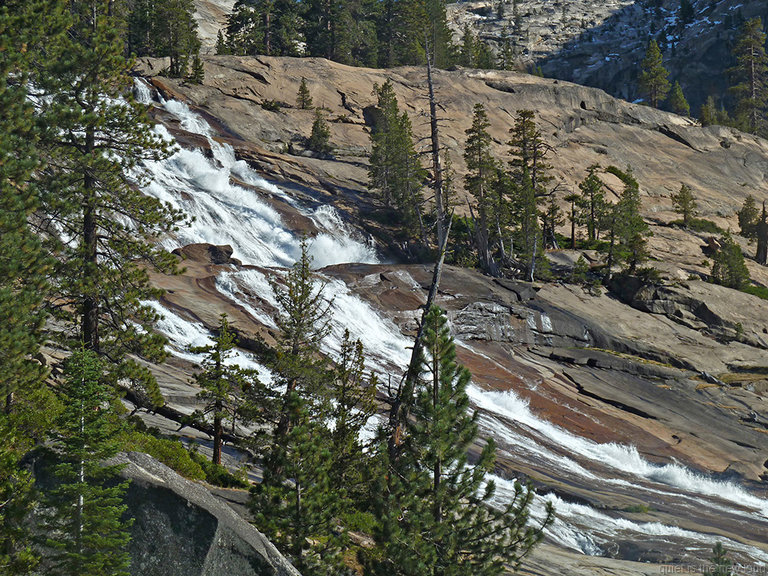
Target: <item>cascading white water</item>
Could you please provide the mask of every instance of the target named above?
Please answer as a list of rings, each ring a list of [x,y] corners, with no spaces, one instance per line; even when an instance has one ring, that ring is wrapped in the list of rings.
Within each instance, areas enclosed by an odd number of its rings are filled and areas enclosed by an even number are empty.
[[[235,257],[248,264],[274,270],[268,272],[251,268],[221,272],[216,280],[217,289],[260,323],[275,327],[270,315],[260,308],[259,300],[274,310],[276,303],[267,275],[280,274],[298,258],[301,240],[283,223],[279,213],[259,196],[266,193],[287,200],[312,220],[322,232],[312,240],[311,249],[316,267],[345,262],[379,262],[372,244],[356,236],[331,206],[322,206],[316,210],[300,207],[275,185],[264,180],[243,161],[237,161],[231,147],[216,142],[207,123],[182,103],[170,101],[161,104],[179,119],[182,129],[207,137],[214,157],[212,161],[200,151],[180,149],[171,158],[144,165],[152,180],[145,191],[183,210],[196,219],[163,243],[168,249],[195,242],[232,245]],[[636,488],[631,478],[647,483],[636,490],[649,492],[667,487],[676,489],[666,495],[690,502],[702,495],[725,501],[735,508],[748,507],[761,516],[768,514],[768,503],[731,482],[719,482],[696,474],[678,464],[656,465],[644,460],[633,446],[601,444],[580,438],[538,417],[524,401],[511,392],[487,392],[471,385],[469,392],[473,403],[483,411],[480,427],[535,458],[550,462],[553,468],[585,479]],[[365,346],[368,364],[379,372],[392,374],[394,368],[407,366],[410,342],[391,321],[383,318],[369,304],[352,294],[342,281],[321,279],[328,297],[333,297],[331,334],[322,342],[326,353],[337,354],[345,328]],[[568,503],[552,495],[537,497],[536,514],[541,514],[544,498],[556,503],[559,516],[549,535],[562,545],[589,554],[600,554],[602,545],[619,532],[641,537],[666,536],[709,546],[714,537],[658,523],[638,523],[605,515],[588,506]],[[157,327],[171,339],[174,353],[184,356],[187,345],[207,342],[210,336],[201,325],[188,322],[158,306],[157,310],[166,316]],[[539,446],[534,438],[514,430],[522,425],[573,455],[608,466],[627,475],[623,478],[597,476],[574,459]],[[508,480],[497,479],[497,498],[507,498],[513,493]],[[768,560],[762,551],[729,542],[757,560]],[[253,364],[263,374],[268,372],[250,357],[236,359]],[[164,126],[157,126],[158,135],[171,138]],[[136,90],[149,103],[149,91]],[[233,184],[233,178],[246,185]]]

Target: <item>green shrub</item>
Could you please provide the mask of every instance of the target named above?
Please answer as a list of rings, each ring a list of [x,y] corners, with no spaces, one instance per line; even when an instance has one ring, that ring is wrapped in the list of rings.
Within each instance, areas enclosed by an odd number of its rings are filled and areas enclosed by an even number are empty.
[[[280,111],[282,104],[275,100],[265,100],[261,102],[261,107],[266,110],[276,112]]]
[[[206,482],[213,485],[228,488],[247,488],[249,485],[245,474],[240,475],[236,475],[232,473],[224,466],[214,464],[206,457],[193,449],[189,451],[190,458],[200,466],[204,473]]]
[[[763,286],[756,286],[750,285],[743,288],[742,291],[749,294],[753,295],[765,300],[768,300],[768,288]]]
[[[132,430],[123,434],[120,439],[120,443],[122,451],[136,451],[148,454],[188,479],[197,480],[206,480],[206,474],[202,467],[192,459],[190,453],[179,440],[153,436],[147,432]]]

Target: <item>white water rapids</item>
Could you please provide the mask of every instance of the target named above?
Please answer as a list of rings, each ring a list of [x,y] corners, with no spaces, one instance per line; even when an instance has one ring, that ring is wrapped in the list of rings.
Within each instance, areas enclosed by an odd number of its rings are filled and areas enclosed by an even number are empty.
[[[246,162],[236,160],[232,147],[214,141],[208,124],[181,102],[166,101],[159,104],[178,119],[183,129],[208,138],[213,155],[211,160],[199,150],[178,149],[169,159],[144,163],[151,180],[144,191],[185,211],[195,221],[162,242],[168,250],[190,243],[230,244],[243,263],[271,269],[278,275],[300,255],[300,238],[284,224],[279,214],[262,196],[270,195],[284,199],[314,221],[321,234],[310,240],[310,250],[316,268],[341,263],[378,263],[375,247],[344,223],[332,207],[307,208],[297,205],[283,191],[254,172]],[[768,535],[768,501],[733,482],[718,481],[696,473],[674,462],[658,465],[645,460],[633,446],[599,443],[581,438],[539,417],[515,392],[486,391],[472,385],[469,392],[472,402],[481,412],[481,431],[494,436],[513,462],[523,457],[546,465],[557,478],[577,477],[597,486],[607,485],[652,501],[658,495],[675,502],[678,510],[706,509],[709,513],[743,517],[744,521],[762,523]],[[620,511],[599,511],[587,505],[568,502],[553,494],[538,495],[534,517],[541,515],[545,499],[554,502],[558,518],[549,531],[550,538],[561,545],[588,554],[609,553],[613,540],[674,542],[691,551],[707,551],[720,539],[728,550],[737,550],[757,562],[768,562],[768,552],[727,539],[657,522],[635,522],[621,517]],[[408,364],[410,341],[403,336],[397,326],[351,292],[341,280],[325,279],[325,294],[333,299],[332,331],[322,344],[329,355],[337,354],[345,328],[363,342],[369,366],[384,375]],[[260,301],[274,307],[276,303],[266,273],[255,269],[233,270],[220,273],[216,280],[216,289],[260,322],[274,327],[270,314],[261,309]],[[155,304],[165,317],[157,328],[169,337],[173,353],[193,360],[185,348],[208,342],[210,334],[199,324],[192,323]],[[498,477],[496,498],[501,502],[513,493],[512,482]],[[263,376],[269,372],[244,352],[234,360],[258,369]],[[137,91],[145,104],[151,102],[148,86],[137,80]],[[158,125],[155,130],[165,139],[172,139],[165,127]]]

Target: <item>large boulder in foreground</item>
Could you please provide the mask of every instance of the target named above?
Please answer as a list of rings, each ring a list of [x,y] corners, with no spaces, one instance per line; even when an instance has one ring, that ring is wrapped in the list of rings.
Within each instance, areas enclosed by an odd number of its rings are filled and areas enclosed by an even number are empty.
[[[135,519],[132,529],[130,574],[138,576],[299,576],[298,572],[263,535],[227,505],[212,495],[205,487],[185,479],[169,468],[148,455],[136,452],[117,455],[114,462],[126,464],[120,475],[132,480],[125,499],[130,515]]]

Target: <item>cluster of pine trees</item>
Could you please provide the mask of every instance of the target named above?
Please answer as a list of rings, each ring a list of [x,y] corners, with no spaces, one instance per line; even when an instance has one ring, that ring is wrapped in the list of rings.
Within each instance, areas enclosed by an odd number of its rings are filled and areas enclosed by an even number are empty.
[[[265,533],[305,576],[356,574],[361,568],[370,575],[475,574],[496,575],[518,564],[542,536],[542,529],[551,521],[552,510],[548,507],[537,522],[528,521],[534,491],[517,483],[512,500],[501,509],[489,506],[496,487],[485,478],[493,470],[495,447],[488,439],[477,462],[469,465],[469,450],[478,438],[477,414],[471,411],[466,390],[471,374],[458,363],[444,313],[434,306],[425,311],[408,381],[390,401],[392,406],[390,424],[370,431],[370,421],[379,411],[376,375],[366,370],[363,346],[345,333],[334,361],[321,354],[320,343],[329,334],[332,301],[311,271],[311,261],[304,242],[300,260],[283,276],[270,280],[279,307],[277,345],[267,361],[275,379],[269,387],[260,382],[256,373],[226,362],[236,339],[224,316],[213,345],[195,350],[207,354],[196,379],[207,408],[197,416],[210,420],[214,429],[214,459],[220,460],[224,428],[246,421],[257,431],[247,442],[262,462],[262,481],[252,486],[249,504],[256,526]],[[350,541],[349,531],[361,531],[374,538],[374,547],[361,548]]]
[[[446,3],[442,0],[317,0],[237,0],[229,17],[225,32],[220,32],[217,43],[217,54],[295,56],[321,57],[349,65],[371,67],[390,67],[404,65],[424,65],[427,52],[432,56],[434,66],[444,68],[456,64],[481,68],[512,68],[514,59],[509,49],[496,59],[487,43],[476,37],[467,27],[459,45],[454,45],[446,17]]]
[[[476,265],[491,276],[516,275],[529,280],[549,278],[549,266],[545,254],[547,249],[558,248],[561,242],[557,230],[565,221],[547,158],[551,151],[543,139],[531,110],[519,110],[509,134],[507,162],[499,160],[492,150],[489,119],[482,104],[475,104],[471,127],[466,132],[464,159],[468,167],[463,186],[472,199],[469,218],[454,217],[458,224],[449,249],[454,256],[463,253],[462,243],[469,242],[473,256],[460,260],[463,264]],[[429,246],[429,230],[455,206],[450,170],[445,170],[441,210],[437,206],[438,191],[426,199],[424,191],[428,183],[434,189],[434,175],[427,174],[415,149],[411,124],[407,114],[400,112],[392,83],[374,87],[377,105],[370,136],[372,145],[369,173],[369,186],[386,208],[390,210],[404,237],[416,238],[425,246]],[[612,167],[606,168],[625,182],[624,190],[616,204],[606,201],[603,181],[599,178],[600,167],[594,165],[579,186],[582,193],[567,195],[561,199],[570,203],[571,245],[577,247],[576,226],[585,228],[586,238],[579,247],[603,250],[607,255],[606,277],[617,266],[625,264],[630,274],[648,258],[647,241],[649,228],[640,215],[639,185],[629,168],[626,172]]]
[[[766,52],[766,35],[763,21],[759,16],[747,21],[741,26],[732,48],[733,65],[728,71],[731,85],[727,94],[721,95],[719,108],[714,95],[710,95],[699,111],[699,118],[703,126],[715,124],[732,126],[753,134],[768,136],[768,56]],[[675,113],[688,115],[691,110],[677,81],[670,91],[669,75],[662,61],[662,54],[656,41],[652,39],[649,43],[645,57],[642,62],[639,80],[640,91],[651,106],[658,107],[666,99],[666,106]],[[730,103],[730,114],[724,105],[725,101]]]

